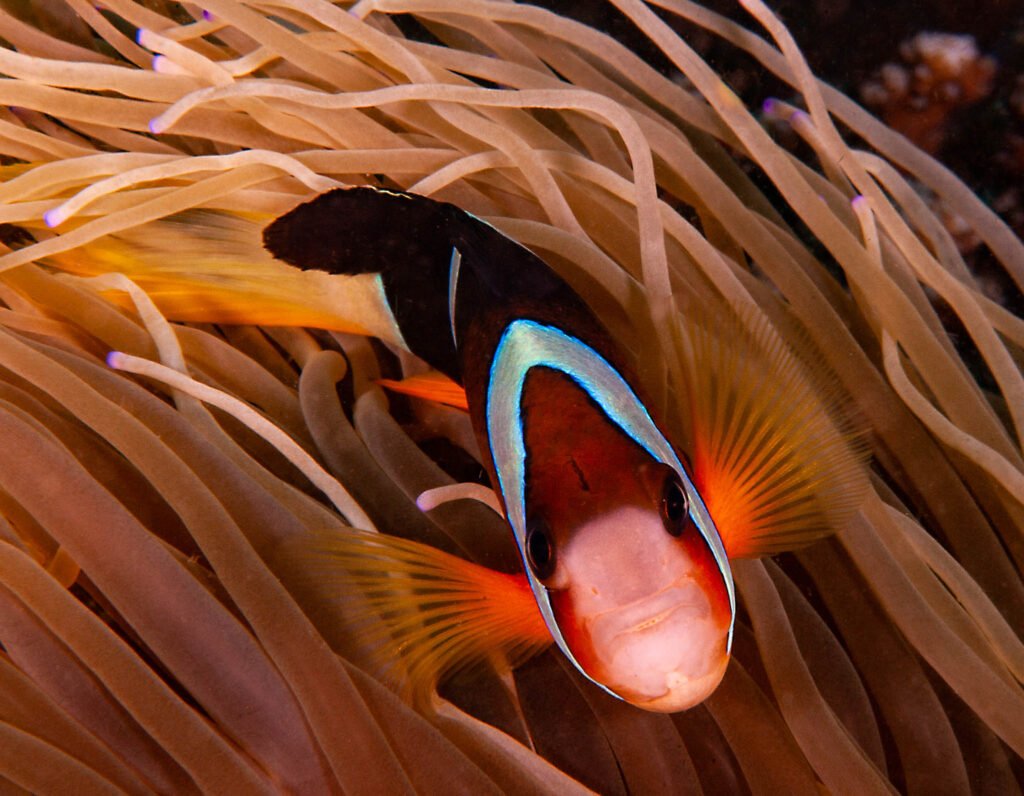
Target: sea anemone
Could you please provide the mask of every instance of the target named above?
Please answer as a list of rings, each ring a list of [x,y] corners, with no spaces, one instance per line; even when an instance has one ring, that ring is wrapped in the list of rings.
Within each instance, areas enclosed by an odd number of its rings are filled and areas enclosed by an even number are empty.
[[[951,172],[812,74],[787,30],[759,0],[742,0],[761,36],[686,0],[613,2],[673,67],[666,76],[605,33],[538,7],[488,0],[361,0],[345,8],[322,0],[162,2],[55,0],[0,10],[0,153],[6,157],[0,188],[0,439],[0,783],[11,792],[613,792],[1016,792],[1024,746],[1024,582],[1024,321],[987,297],[922,192],[957,210],[1015,291],[1024,290],[1024,246]],[[689,307],[725,306],[750,323],[769,324],[803,356],[822,363],[858,418],[871,451],[871,490],[847,529],[801,553],[735,564],[741,607],[732,662],[721,688],[702,706],[673,716],[643,713],[600,692],[549,651],[505,676],[486,670],[461,672],[421,711],[374,677],[359,637],[337,619],[346,609],[311,590],[282,554],[292,539],[346,525],[373,526],[495,563],[509,560],[508,531],[494,511],[466,500],[419,512],[416,495],[454,480],[438,465],[472,471],[473,444],[458,412],[403,399],[390,403],[374,380],[414,364],[359,337],[285,325],[304,296],[279,296],[269,279],[258,296],[274,311],[249,317],[191,303],[174,266],[217,254],[223,239],[196,239],[195,218],[218,219],[230,238],[335,185],[370,183],[436,196],[468,209],[543,255],[588,300],[631,356],[683,448],[692,434],[679,395],[683,319]],[[758,60],[799,98],[752,111],[672,28],[684,19]],[[107,367],[112,349],[194,376],[173,385]],[[808,144],[805,162],[772,140],[763,118],[788,125]],[[127,279],[141,260],[163,266],[161,280]]]

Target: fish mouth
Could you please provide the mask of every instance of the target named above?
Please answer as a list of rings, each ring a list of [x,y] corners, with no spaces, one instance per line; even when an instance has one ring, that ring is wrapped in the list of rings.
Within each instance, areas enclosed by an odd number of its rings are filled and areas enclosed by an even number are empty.
[[[655,593],[592,617],[588,623],[598,678],[621,698],[650,710],[676,711],[689,707],[706,697],[722,677],[727,660],[726,647],[727,633],[715,616],[709,597],[694,579],[683,577]]]
[[[678,610],[679,606],[674,606],[644,620],[625,632],[640,632],[654,627]]]
[[[595,639],[601,638],[609,642],[619,636],[649,632],[670,620],[680,612],[684,612],[692,619],[702,619],[710,616],[711,608],[709,600],[699,585],[691,578],[683,577],[653,594],[646,595],[630,603],[603,612],[590,618],[591,632]]]

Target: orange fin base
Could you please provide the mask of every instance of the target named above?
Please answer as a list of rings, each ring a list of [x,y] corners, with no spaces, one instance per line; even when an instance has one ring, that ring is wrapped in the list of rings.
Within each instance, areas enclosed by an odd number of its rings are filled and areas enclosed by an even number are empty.
[[[843,528],[859,506],[867,488],[865,443],[844,413],[845,401],[835,378],[811,358],[799,358],[765,322],[755,322],[749,330],[737,318],[713,323],[699,316],[688,325],[684,365],[689,399],[694,478],[731,558],[753,558],[799,548]]]
[[[377,383],[390,390],[398,393],[429,400],[463,410],[468,412],[468,406],[466,394],[463,388],[442,373],[434,371],[421,374],[399,380],[379,379]]]
[[[463,667],[488,661],[502,669],[510,669],[553,643],[525,576],[497,572],[422,544],[379,533],[351,530],[317,533],[292,546],[288,554],[292,564],[325,591],[343,613],[345,622],[355,626],[358,638],[368,646],[382,671],[415,701],[427,705],[439,681]]]

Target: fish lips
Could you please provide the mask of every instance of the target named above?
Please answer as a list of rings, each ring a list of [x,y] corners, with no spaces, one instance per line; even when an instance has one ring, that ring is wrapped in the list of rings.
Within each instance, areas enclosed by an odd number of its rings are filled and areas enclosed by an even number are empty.
[[[592,648],[592,660],[604,685],[626,701],[649,710],[673,712],[691,707],[708,697],[723,677],[728,660],[727,650],[728,628],[717,621],[708,596],[696,581],[683,578],[663,589],[623,606],[584,619]]]

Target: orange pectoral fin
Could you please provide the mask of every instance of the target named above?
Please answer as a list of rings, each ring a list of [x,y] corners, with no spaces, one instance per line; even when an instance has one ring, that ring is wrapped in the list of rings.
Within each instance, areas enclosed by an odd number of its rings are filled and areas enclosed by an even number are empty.
[[[463,388],[443,374],[436,371],[431,371],[426,373],[399,380],[381,379],[376,382],[387,389],[399,393],[429,400],[466,411],[468,407],[466,394]]]
[[[553,642],[524,575],[500,573],[419,543],[379,533],[345,530],[317,533],[289,544],[284,554],[287,567],[312,583],[339,609],[340,620],[349,624],[386,676],[398,682],[407,695],[426,705],[438,682],[454,671],[473,663],[503,661],[507,667],[515,666]]]
[[[801,547],[844,527],[858,507],[868,485],[864,465],[867,449],[847,416],[836,382],[813,357],[799,357],[764,323],[754,323],[751,331],[734,317],[725,319],[698,318],[686,329],[690,340],[684,369],[691,412],[694,479],[721,536],[729,558],[749,558],[775,554]]]

